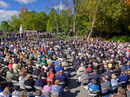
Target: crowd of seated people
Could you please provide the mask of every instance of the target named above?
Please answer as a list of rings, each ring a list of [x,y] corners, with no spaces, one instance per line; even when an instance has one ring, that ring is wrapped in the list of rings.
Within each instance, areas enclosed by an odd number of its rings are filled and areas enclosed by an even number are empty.
[[[28,40],[24,40],[20,39],[13,41],[8,40],[4,40],[0,42],[0,91],[0,97],[11,97],[9,96],[16,97],[25,97],[32,94],[33,92],[33,95],[37,96],[50,97],[48,96],[55,97],[62,97],[62,93],[64,88],[67,87],[68,83],[69,83],[67,74],[66,74],[68,70],[68,63],[66,55],[67,54],[63,52],[63,46],[61,46],[65,43],[62,41],[51,41],[43,42],[34,38],[35,39]],[[19,96],[22,95],[24,96]]]
[[[17,95],[27,95],[30,91],[36,92],[36,96],[50,96],[55,97],[57,96],[62,97],[62,93],[63,89],[67,86],[69,82],[68,77],[68,72],[66,75],[66,71],[68,71],[68,63],[67,54],[69,54],[73,60],[72,63],[74,70],[77,72],[78,82],[82,84],[87,90],[90,95],[109,97],[109,96],[116,97],[116,95],[124,95],[121,97],[129,97],[129,90],[130,68],[130,44],[128,43],[105,42],[100,40],[91,40],[87,41],[74,39],[63,40],[49,41],[44,41],[34,38],[29,40],[23,39],[18,39],[14,41],[8,40],[4,40],[0,42],[0,69],[1,95],[7,95],[3,97],[8,97],[8,95],[12,95],[13,93],[18,92]],[[5,85],[11,87],[10,90],[7,86],[5,89]],[[20,88],[11,88],[17,86]],[[64,52],[65,49],[68,52]]]
[[[72,48],[76,46],[76,49],[72,51],[74,53],[71,53],[73,57],[73,64],[74,64],[78,79],[77,82],[84,86],[84,88],[88,91],[90,96],[94,96],[113,97],[118,97],[116,96],[123,97],[128,97],[130,96],[128,92],[126,92],[127,88],[127,85],[129,88],[130,82],[130,44],[128,43],[122,43],[110,42],[96,41],[82,42],[80,41],[75,43],[79,45],[73,45]]]

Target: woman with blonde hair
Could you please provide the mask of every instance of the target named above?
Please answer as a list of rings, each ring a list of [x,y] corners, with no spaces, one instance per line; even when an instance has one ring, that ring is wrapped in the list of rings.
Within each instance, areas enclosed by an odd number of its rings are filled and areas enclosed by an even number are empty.
[[[59,97],[62,97],[62,88],[63,87],[59,86],[59,80],[55,80],[55,85],[52,85],[52,90],[51,91],[55,93],[53,94],[52,92],[52,96],[56,95],[54,94],[57,93]]]
[[[115,74],[112,74],[111,76],[111,80],[110,80],[112,88],[112,90],[113,90],[117,89],[118,85],[118,80]]]
[[[35,81],[30,77],[32,76],[28,75],[27,74],[26,79],[24,82],[24,85],[33,87],[30,89],[31,88],[26,88],[27,91],[34,91],[35,89],[34,90]]]
[[[3,92],[0,93],[0,97],[9,97],[9,87],[6,87]]]

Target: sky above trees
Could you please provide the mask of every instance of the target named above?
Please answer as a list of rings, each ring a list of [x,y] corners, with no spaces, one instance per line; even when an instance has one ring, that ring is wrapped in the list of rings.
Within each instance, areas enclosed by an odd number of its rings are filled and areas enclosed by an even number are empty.
[[[23,7],[25,7],[30,11],[34,10],[38,12],[44,11],[45,12],[48,14],[51,10],[51,8],[59,9],[57,8],[61,9],[59,10],[65,9],[65,5],[63,3],[64,0],[0,0],[0,17],[1,15],[0,20],[0,22],[6,20],[7,20],[13,15],[18,15],[20,13],[20,9]],[[68,0],[69,4],[72,4],[72,0]]]

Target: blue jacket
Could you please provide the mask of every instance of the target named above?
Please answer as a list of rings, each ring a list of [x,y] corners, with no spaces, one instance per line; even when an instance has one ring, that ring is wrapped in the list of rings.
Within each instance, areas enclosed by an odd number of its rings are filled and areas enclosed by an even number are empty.
[[[62,87],[60,86],[52,85],[52,92],[56,92],[60,94],[58,95],[61,97],[62,91]]]
[[[88,84],[88,89],[93,90],[91,91],[95,91],[99,90],[99,85],[97,84],[98,85],[94,85],[91,83]]]
[[[119,79],[119,82],[128,81],[129,78],[128,75],[120,75],[116,77]]]
[[[65,69],[61,66],[55,66],[55,70],[57,74],[60,70],[64,70]]]
[[[0,54],[0,57],[5,57],[5,55],[4,54]]]
[[[55,76],[55,80],[59,80],[61,82],[65,82],[67,79],[66,75],[62,74],[64,75],[57,75]]]

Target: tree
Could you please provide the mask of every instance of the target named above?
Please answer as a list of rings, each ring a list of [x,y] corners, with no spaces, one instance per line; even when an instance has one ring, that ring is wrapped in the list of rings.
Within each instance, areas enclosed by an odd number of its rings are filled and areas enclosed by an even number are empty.
[[[7,35],[7,33],[9,30],[9,25],[7,21],[2,21],[1,26],[1,28],[5,35],[6,33]]]
[[[56,11],[54,8],[52,8],[50,14],[49,12],[48,19],[49,17],[47,24],[47,29],[46,27],[47,31],[51,31],[52,33],[52,31],[57,32],[57,31],[56,27],[57,29],[56,25],[56,20],[54,15]],[[57,16],[56,18],[58,18]],[[50,30],[49,28],[50,26]]]
[[[46,31],[48,19],[48,17],[45,12],[39,12],[41,13],[36,13],[36,15],[34,17],[35,25],[35,29],[39,31]]]
[[[20,26],[20,22],[19,18],[15,15],[14,15],[8,20],[10,21],[8,21],[11,26],[12,26],[12,30],[15,32],[19,31]]]
[[[107,35],[108,38],[111,33],[119,32],[118,33],[122,32],[123,27],[122,30],[120,26],[125,22],[120,22],[123,21],[124,21],[124,16],[122,15],[124,15],[123,11],[124,9],[122,5],[123,5],[122,1],[112,0],[80,0],[78,8],[79,14],[83,14],[87,16],[88,17],[89,17],[88,24],[91,24],[90,29],[89,27],[90,32],[88,36],[88,40],[89,38],[93,32],[95,36],[96,35],[99,34],[97,33],[94,32],[104,33],[106,33],[103,35]]]
[[[69,23],[69,17],[67,13],[68,9],[66,10],[62,10],[60,14],[60,31],[65,32],[67,33],[69,30],[69,25],[70,21]]]
[[[53,32],[53,27],[51,25],[51,21],[49,20],[48,19],[47,26],[46,30],[49,32]]]

